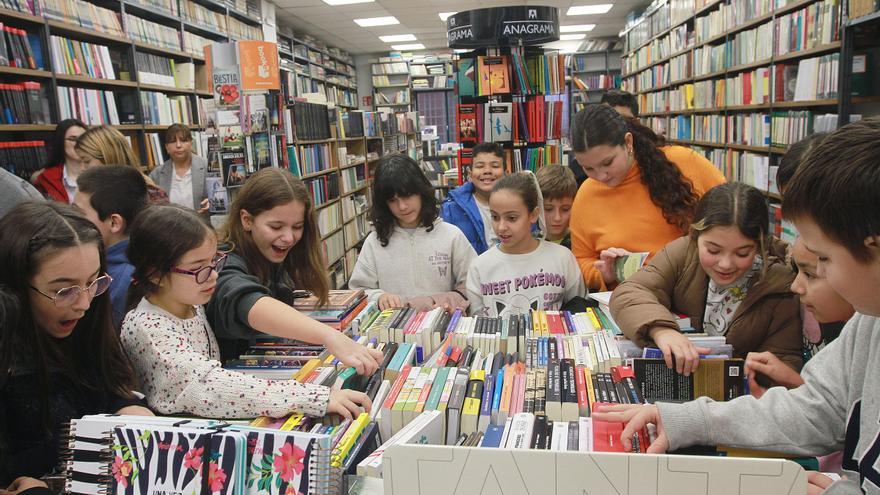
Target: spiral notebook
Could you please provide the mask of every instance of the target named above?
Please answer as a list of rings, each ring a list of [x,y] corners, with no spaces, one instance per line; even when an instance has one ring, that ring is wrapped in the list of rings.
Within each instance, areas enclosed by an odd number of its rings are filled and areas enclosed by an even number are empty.
[[[66,453],[61,457],[67,480],[66,493],[80,495],[227,495],[283,495],[290,492],[308,495],[338,494],[341,490],[341,472],[330,465],[331,436],[240,426],[232,426],[221,421],[132,416],[96,415],[70,421]]]

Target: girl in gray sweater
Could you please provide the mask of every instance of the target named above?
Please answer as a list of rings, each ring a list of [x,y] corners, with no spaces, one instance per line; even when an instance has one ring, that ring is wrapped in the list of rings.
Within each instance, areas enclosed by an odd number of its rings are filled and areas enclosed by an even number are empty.
[[[445,306],[451,309],[467,309],[468,303],[463,294],[468,268],[476,253],[461,230],[439,218],[439,210],[432,186],[416,162],[406,156],[395,155],[383,160],[377,168],[373,184],[370,216],[374,229],[367,238],[360,253],[349,283],[350,289],[364,289],[371,301],[377,301],[381,309],[410,305],[419,311]]]

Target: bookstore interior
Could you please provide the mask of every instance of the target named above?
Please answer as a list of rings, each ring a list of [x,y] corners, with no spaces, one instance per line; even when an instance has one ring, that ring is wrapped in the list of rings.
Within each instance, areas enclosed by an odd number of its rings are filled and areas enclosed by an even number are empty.
[[[242,418],[204,418],[188,413],[149,417],[108,411],[71,418],[56,435],[58,468],[36,473],[54,493],[91,494],[236,495],[534,493],[719,494],[806,493],[810,472],[820,470],[821,458],[722,445],[658,455],[645,452],[657,436],[652,424],[621,443],[625,423],[592,419],[596,405],[689,401],[703,396],[724,402],[750,393],[745,362],[723,336],[696,331],[686,316],[675,320],[686,336],[707,355],[692,375],[666,366],[663,352],[626,339],[612,314],[611,291],[590,291],[575,310],[533,310],[500,316],[470,315],[459,306],[394,307],[348,285],[372,229],[373,185],[378,167],[395,156],[407,157],[424,171],[438,204],[469,183],[480,143],[500,143],[505,172],[534,171],[559,164],[579,169],[569,136],[575,115],[616,91],[625,91],[637,106],[635,117],[668,143],[689,148],[715,165],[727,181],[744,183],[764,193],[772,233],[793,245],[797,232],[782,216],[777,171],[790,146],[809,136],[880,115],[880,4],[875,0],[657,0],[526,2],[482,1],[476,10],[466,1],[333,0],[0,0],[0,166],[17,177],[37,184],[53,157],[66,158],[52,143],[89,150],[77,135],[56,137],[56,124],[75,118],[84,130],[99,127],[118,130],[145,177],[176,159],[170,126],[188,128],[193,154],[205,161],[203,214],[218,229],[226,223],[240,193],[263,168],[285,168],[305,186],[317,226],[319,254],[329,277],[329,300],[295,293],[292,308],[379,353],[376,372],[364,376],[323,345],[254,332],[246,348],[222,364],[225,370],[265,380],[297,382],[365,393],[373,406],[352,417],[291,412]],[[646,262],[643,256],[618,271],[621,281]],[[553,285],[553,276],[541,274],[515,283]],[[10,481],[27,473],[1,471]]]

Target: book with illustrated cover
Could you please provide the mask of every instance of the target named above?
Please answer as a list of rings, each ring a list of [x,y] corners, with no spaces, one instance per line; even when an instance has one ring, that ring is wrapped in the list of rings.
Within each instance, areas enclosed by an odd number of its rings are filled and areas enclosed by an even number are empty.
[[[478,64],[480,77],[479,84],[479,94],[484,96],[489,95],[510,94],[510,81],[507,60],[506,56],[491,57],[487,56],[478,58]]]
[[[615,272],[618,282],[622,282],[631,276],[643,267],[650,253],[646,252],[640,252],[638,253],[632,253],[616,258],[615,263]]]
[[[457,106],[458,120],[459,142],[477,142],[479,138],[477,123],[477,105],[471,104],[460,104]]]
[[[497,103],[491,102],[486,105],[484,132],[486,140],[491,142],[510,141],[513,139],[513,108],[512,103]]]
[[[253,162],[257,171],[261,169],[272,166],[272,158],[271,153],[270,138],[268,132],[264,132],[251,135],[252,143]]]
[[[208,176],[206,179],[206,191],[210,206],[208,211],[213,214],[225,213],[228,209],[228,200],[226,188],[224,187],[222,177],[218,176]]]
[[[249,94],[245,96],[245,108],[247,117],[245,122],[248,133],[255,133],[268,131],[269,127],[269,110],[266,103],[266,95],[260,94]]]
[[[244,150],[225,150],[220,153],[220,158],[223,181],[226,187],[235,186],[243,184],[246,174],[246,159]]]
[[[474,59],[470,58],[462,58],[457,63],[457,71],[456,78],[458,86],[458,92],[459,96],[475,96],[475,74]]]
[[[328,299],[326,304],[322,306],[318,307],[318,298],[315,296],[295,299],[293,306],[299,310],[313,310],[317,309],[328,310],[342,310],[351,308],[359,302],[364,296],[364,291],[361,289],[357,290],[330,290],[328,294]]]

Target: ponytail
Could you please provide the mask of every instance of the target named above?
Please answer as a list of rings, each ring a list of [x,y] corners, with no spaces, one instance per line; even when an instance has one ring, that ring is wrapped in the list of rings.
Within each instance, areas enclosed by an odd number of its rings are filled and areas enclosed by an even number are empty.
[[[592,103],[576,114],[573,120],[571,134],[572,148],[574,152],[585,152],[588,148],[600,145],[623,146],[627,132],[632,136],[634,157],[640,168],[641,180],[648,190],[651,200],[661,210],[665,220],[680,229],[683,233],[687,231],[693,219],[698,198],[691,181],[684,176],[676,165],[669,160],[660,148],[666,144],[664,139],[634,118],[625,118],[608,105]]]

